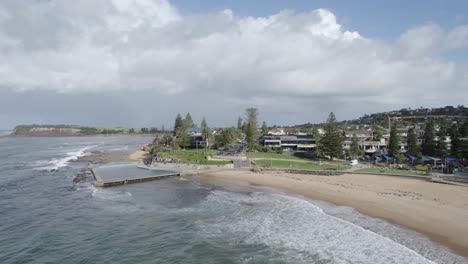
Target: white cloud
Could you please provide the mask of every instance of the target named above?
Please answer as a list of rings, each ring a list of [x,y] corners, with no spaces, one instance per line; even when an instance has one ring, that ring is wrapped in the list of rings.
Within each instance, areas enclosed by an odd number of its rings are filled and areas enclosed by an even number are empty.
[[[447,41],[450,48],[467,48],[468,46],[468,25],[463,25],[455,28],[449,32]]]
[[[98,93],[112,91],[150,91],[163,95],[181,95],[188,92],[229,97],[233,100],[269,102],[274,97],[293,101],[299,99],[320,100],[338,104],[345,101],[370,102],[386,105],[398,105],[411,102],[418,98],[429,103],[444,97],[447,102],[467,96],[465,67],[443,56],[447,49],[467,47],[468,26],[460,26],[448,32],[434,24],[411,28],[393,43],[362,36],[356,31],[344,29],[330,10],[321,9],[300,13],[285,10],[268,17],[239,17],[229,8],[218,13],[196,16],[182,16],[177,9],[166,0],[91,0],[71,1],[13,1],[0,3],[0,87],[22,91],[43,90],[74,94],[81,93]],[[457,92],[453,99],[447,91]]]

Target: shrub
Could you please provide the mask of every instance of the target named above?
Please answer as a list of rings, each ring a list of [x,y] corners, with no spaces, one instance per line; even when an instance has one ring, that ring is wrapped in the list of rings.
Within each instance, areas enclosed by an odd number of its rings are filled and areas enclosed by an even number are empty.
[[[267,153],[271,152],[272,148],[271,150],[271,147],[267,146],[263,146],[261,149],[261,151]]]
[[[427,165],[418,165],[414,168],[418,171],[427,171],[428,167]]]

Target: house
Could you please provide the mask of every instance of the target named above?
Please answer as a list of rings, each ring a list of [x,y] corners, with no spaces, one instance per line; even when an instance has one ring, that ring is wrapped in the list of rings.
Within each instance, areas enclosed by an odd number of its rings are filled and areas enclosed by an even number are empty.
[[[207,140],[205,140],[205,138],[203,135],[203,128],[187,128],[186,131],[190,145],[191,147],[195,147],[203,145],[208,144]]]
[[[263,146],[267,146],[273,148],[277,148],[288,149],[298,151],[305,151],[314,149],[316,146],[314,138],[310,135],[276,135],[266,134],[261,137],[261,142]]]
[[[372,140],[359,140],[358,144],[360,149],[364,150],[366,155],[371,155],[379,152],[385,150],[387,146],[386,141],[386,140],[382,138],[382,139],[378,141]],[[343,141],[343,149],[350,149],[352,142],[352,140],[347,139]]]
[[[354,137],[355,135],[358,139],[363,140],[373,138],[374,134],[374,131],[372,130],[346,130],[348,131],[344,131],[344,134],[345,138],[349,139]]]

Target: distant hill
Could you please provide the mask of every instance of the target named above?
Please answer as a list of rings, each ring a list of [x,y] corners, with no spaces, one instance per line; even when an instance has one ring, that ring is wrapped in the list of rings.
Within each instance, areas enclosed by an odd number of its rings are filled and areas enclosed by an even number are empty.
[[[66,125],[62,124],[56,125],[40,125],[34,124],[32,125],[19,125],[15,127],[11,135],[16,136],[77,136],[98,135],[119,134],[134,135],[149,134],[153,135],[161,133],[169,133],[172,131],[159,130],[154,127],[148,128],[132,128],[116,127],[112,128],[100,127],[96,127],[73,125]]]
[[[19,136],[80,136],[91,135],[106,134],[113,133],[111,134],[120,133],[128,133],[128,129],[124,128],[100,128],[83,126],[73,125],[19,125],[14,128],[12,135]]]
[[[91,135],[100,134],[99,129],[92,127],[85,127],[74,125],[19,125],[14,128],[12,135],[21,136],[70,136]]]
[[[379,112],[370,114],[366,114],[356,119],[341,121],[342,125],[350,126],[355,125],[360,125],[358,126],[367,125],[376,125],[384,127],[388,127],[388,120],[387,115],[393,117],[398,117],[411,116],[417,118],[405,120],[399,122],[412,123],[421,122],[426,116],[431,115],[445,115],[447,116],[446,120],[457,120],[464,119],[468,117],[468,107],[461,105],[454,107],[455,106],[447,106],[439,108],[425,108],[421,107],[416,109],[406,108],[384,112]],[[298,125],[295,127],[307,129],[311,127],[315,124],[306,124]]]

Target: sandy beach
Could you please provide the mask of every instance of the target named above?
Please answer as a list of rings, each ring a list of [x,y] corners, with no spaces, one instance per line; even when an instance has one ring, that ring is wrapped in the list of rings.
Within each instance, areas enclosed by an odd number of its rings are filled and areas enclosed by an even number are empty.
[[[139,150],[132,153],[128,156],[129,159],[133,161],[141,161],[149,157],[151,157],[150,156],[149,152],[141,150]]]
[[[323,176],[292,174],[279,171],[257,172],[235,170],[235,171],[209,172],[199,176],[214,181],[218,179],[241,181],[247,182],[253,185],[261,185],[280,189],[305,196],[310,198],[323,200],[337,205],[350,206],[365,214],[375,217],[382,218],[405,227],[415,230],[426,235],[432,240],[450,248],[459,254],[468,257],[468,187],[433,183],[420,180],[388,176],[348,174],[340,176]]]

